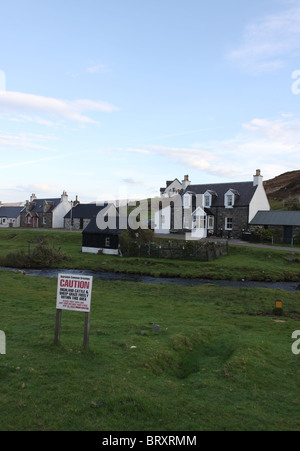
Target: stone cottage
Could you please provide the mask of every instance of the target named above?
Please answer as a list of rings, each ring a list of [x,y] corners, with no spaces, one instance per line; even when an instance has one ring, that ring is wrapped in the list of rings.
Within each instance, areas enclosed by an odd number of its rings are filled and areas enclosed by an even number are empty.
[[[269,211],[270,207],[266,193],[263,184],[263,178],[260,170],[257,170],[252,181],[203,184],[191,184],[187,175],[182,182],[180,191],[171,196],[165,196],[161,189],[161,207],[155,214],[155,233],[166,234],[174,232],[189,233],[188,237],[198,239],[205,238],[209,236],[215,236],[227,238],[240,238],[243,230],[247,228],[250,222],[259,210]]]
[[[64,218],[67,213],[72,207],[72,203],[68,199],[68,194],[64,191],[60,198],[37,198],[35,194],[30,197],[30,201],[26,201],[25,207],[21,214],[21,218],[20,223],[21,227],[40,228],[64,228]]]

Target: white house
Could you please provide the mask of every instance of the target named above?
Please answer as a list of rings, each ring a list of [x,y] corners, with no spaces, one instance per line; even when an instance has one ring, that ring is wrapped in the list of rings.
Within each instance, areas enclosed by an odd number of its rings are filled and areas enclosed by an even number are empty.
[[[252,181],[246,182],[231,182],[216,184],[209,184],[195,185],[191,184],[187,175],[182,181],[181,188],[177,194],[168,198],[164,198],[161,207],[155,214],[155,233],[164,234],[172,233],[176,231],[184,233],[188,233],[188,237],[198,239],[204,238],[208,236],[229,237],[240,237],[243,230],[247,228],[250,222],[259,210],[270,211],[270,205],[263,184],[263,178],[259,169],[257,170]]]
[[[25,207],[5,206],[0,206],[0,228],[16,227],[20,227],[20,217],[21,213],[24,208]]]

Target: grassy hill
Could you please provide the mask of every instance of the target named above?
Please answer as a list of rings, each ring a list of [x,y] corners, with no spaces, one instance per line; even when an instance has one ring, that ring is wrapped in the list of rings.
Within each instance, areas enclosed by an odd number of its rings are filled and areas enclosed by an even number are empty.
[[[300,209],[300,170],[294,170],[296,171],[287,172],[280,175],[272,179],[268,180],[264,182],[264,186],[272,209]]]

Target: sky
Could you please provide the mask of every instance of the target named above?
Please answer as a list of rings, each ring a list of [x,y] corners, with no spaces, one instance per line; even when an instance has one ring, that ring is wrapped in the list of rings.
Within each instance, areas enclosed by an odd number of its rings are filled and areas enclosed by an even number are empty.
[[[118,199],[156,197],[167,180],[182,179],[188,174],[192,184],[249,181],[259,168],[265,180],[300,167],[300,0],[42,0],[0,0],[0,202],[25,202],[33,192],[39,198],[58,197],[66,190],[71,201],[77,196],[82,203]]]

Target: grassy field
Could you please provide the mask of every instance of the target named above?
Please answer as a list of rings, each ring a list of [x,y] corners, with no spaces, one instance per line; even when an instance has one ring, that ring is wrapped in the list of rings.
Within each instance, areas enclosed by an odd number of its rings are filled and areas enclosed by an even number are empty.
[[[88,351],[82,347],[84,315],[74,312],[63,312],[61,342],[58,346],[54,346],[56,280],[32,277],[0,271],[0,328],[6,333],[7,347],[5,355],[0,356],[0,430],[75,430],[132,431],[268,430],[298,430],[300,426],[300,358],[291,353],[292,331],[299,329],[300,313],[299,294],[263,289],[244,289],[221,288],[208,284],[201,287],[186,288],[177,286],[157,285],[153,286],[136,283],[94,281],[91,318],[90,345]],[[275,300],[280,297],[284,303],[284,316],[279,318],[272,314]],[[153,334],[151,323],[159,324],[162,330]]]
[[[50,244],[60,249],[70,257],[69,261],[64,261],[54,266],[66,268],[89,269],[99,271],[108,271],[133,274],[148,275],[158,277],[176,277],[234,280],[277,280],[298,281],[300,277],[300,263],[292,259],[288,249],[284,251],[277,251],[272,249],[250,248],[229,245],[229,255],[213,261],[205,262],[158,259],[134,258],[122,258],[114,256],[83,254],[81,250],[81,232],[63,232],[57,231],[49,232],[26,230],[0,230],[0,266],[1,258],[11,252],[23,251],[28,253],[29,245],[32,250],[40,237],[47,237]]]
[[[92,300],[90,342],[88,351],[83,348],[84,315],[76,312],[63,312],[60,345],[54,345],[56,290],[57,280],[35,277],[0,270],[0,329],[6,333],[6,355],[0,355],[0,431],[37,430],[160,431],[245,430],[300,430],[300,357],[292,353],[292,332],[300,329],[300,304],[299,293],[268,289],[226,288],[210,284],[194,287],[158,284],[152,285],[127,282],[113,282],[94,280]],[[163,274],[203,277],[208,275],[218,278],[265,278],[299,280],[299,263],[286,261],[289,252],[231,247],[229,255],[213,262],[189,262],[159,260],[131,259],[84,254],[80,252],[80,233],[52,232],[47,234],[52,244],[59,247],[70,256],[69,267],[138,272],[158,276]],[[29,240],[34,242],[41,232],[0,230],[0,256],[22,249],[27,252]],[[283,301],[283,316],[277,317],[273,312],[276,298]],[[161,332],[152,332],[153,324],[160,324]]]

